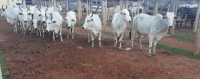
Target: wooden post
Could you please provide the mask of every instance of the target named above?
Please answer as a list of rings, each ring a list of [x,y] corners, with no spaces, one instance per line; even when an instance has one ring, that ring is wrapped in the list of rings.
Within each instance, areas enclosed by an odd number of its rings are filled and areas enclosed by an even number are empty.
[[[54,10],[56,6],[56,0],[53,0]]]
[[[197,30],[197,28],[199,20],[200,8],[200,4],[198,4],[198,8],[195,20],[194,28],[193,31],[196,32]]]
[[[2,74],[1,67],[1,63],[0,65],[0,79],[3,79]]]
[[[199,25],[198,29],[197,27],[196,38],[194,46],[195,50],[194,48],[193,54],[195,54],[195,55],[199,54],[200,50],[200,28],[199,29],[200,26],[199,24],[198,27]],[[199,21],[200,23],[200,20]]]
[[[155,2],[154,11],[153,15],[156,15],[158,12],[158,0],[155,0],[154,4]]]
[[[127,9],[129,4],[129,0],[126,0],[126,3],[125,8]]]
[[[78,0],[78,24],[81,25],[82,13],[82,7],[81,4],[82,6],[81,0]]]
[[[7,0],[7,5],[9,5],[9,0]]]
[[[23,0],[23,5],[25,9],[26,7],[26,2],[27,1]]]
[[[87,15],[89,15],[88,8],[88,1],[90,0],[85,0],[87,1],[86,4],[86,11]]]
[[[119,5],[120,3],[120,8],[123,9],[123,2],[124,4],[123,0],[120,0]]]
[[[177,15],[177,11],[179,2],[174,0],[173,3],[173,11],[175,15]],[[176,20],[174,19],[173,23],[174,21],[174,23],[172,27],[171,35],[172,33],[173,35],[175,30],[176,24]]]
[[[105,31],[106,22],[105,17],[106,17],[105,14],[105,3],[106,5],[105,0],[102,0],[102,8],[101,6],[102,10],[102,25],[104,28]]]

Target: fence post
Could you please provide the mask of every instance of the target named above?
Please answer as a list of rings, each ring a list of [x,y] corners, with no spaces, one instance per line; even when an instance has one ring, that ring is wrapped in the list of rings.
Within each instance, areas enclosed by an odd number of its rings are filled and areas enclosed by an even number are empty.
[[[155,2],[154,11],[153,15],[156,15],[158,12],[158,0],[155,0],[154,4]]]
[[[3,79],[2,74],[1,67],[1,63],[0,65],[0,79]]]
[[[198,4],[198,8],[195,20],[194,28],[193,31],[196,32],[197,30],[197,28],[199,20],[200,8],[200,4]]]
[[[102,25],[104,28],[105,31],[106,25],[106,15],[105,11],[106,7],[106,1],[104,0],[102,0],[102,8],[101,6],[102,10],[102,14],[101,12],[102,18]]]
[[[177,11],[179,2],[174,0],[173,3],[173,11],[175,15],[177,15]],[[174,26],[173,24],[171,34],[175,34],[174,33],[176,26],[176,20],[174,19],[173,23],[174,21]]]
[[[82,13],[82,7],[81,4],[82,6],[81,0],[78,0],[78,24],[81,25]]]
[[[198,53],[199,55],[200,49],[200,28],[197,28],[196,37],[194,47],[195,48],[193,52],[193,54],[197,55]],[[200,21],[200,20],[199,19],[199,21]],[[198,24],[198,26],[199,26],[199,25]]]

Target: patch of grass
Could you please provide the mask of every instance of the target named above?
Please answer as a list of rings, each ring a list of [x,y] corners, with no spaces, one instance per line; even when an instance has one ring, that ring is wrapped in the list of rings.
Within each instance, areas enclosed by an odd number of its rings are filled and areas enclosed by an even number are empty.
[[[163,49],[176,53],[177,53],[183,56],[194,59],[200,59],[200,54],[196,55],[194,55],[192,51],[188,50],[187,50],[180,48],[169,46],[163,44],[157,43],[157,45],[156,46]],[[102,32],[105,33],[105,34],[113,36],[113,33],[104,31]],[[148,43],[150,42],[143,41],[142,43],[146,45],[150,44]],[[129,38],[127,37],[122,38],[125,40],[129,40]],[[185,39],[189,39],[189,38],[185,38],[184,36]],[[190,40],[191,40],[192,39],[190,39]]]
[[[107,26],[110,27],[112,26],[110,21],[107,21]]]
[[[0,49],[0,59],[1,69],[3,77],[4,78],[8,76],[9,74],[9,72],[5,69],[4,64],[4,63],[3,51],[1,51]]]
[[[177,53],[183,56],[194,59],[200,59],[200,54],[196,55],[194,55],[192,51],[188,50],[187,50],[180,48],[169,46],[163,44],[157,43],[157,45],[156,46],[163,49],[176,53]],[[148,42],[143,42],[143,44],[147,45],[150,43]]]
[[[182,33],[180,34],[173,34],[172,37],[174,38],[182,41],[195,42],[195,39],[191,38],[188,36],[190,34],[186,33]]]
[[[113,36],[113,33],[112,32],[102,31],[102,33],[104,33],[108,35]]]
[[[82,63],[81,66],[88,67],[90,67],[94,65],[92,64],[86,63]]]

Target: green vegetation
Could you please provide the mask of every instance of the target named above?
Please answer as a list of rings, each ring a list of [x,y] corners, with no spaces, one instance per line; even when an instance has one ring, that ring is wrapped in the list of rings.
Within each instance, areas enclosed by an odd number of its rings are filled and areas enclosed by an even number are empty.
[[[177,53],[186,57],[194,59],[200,59],[200,54],[196,55],[194,55],[192,51],[183,49],[182,48],[178,48],[170,46],[165,45],[163,44],[157,43],[157,45],[156,46],[163,49],[170,51],[174,53]],[[143,44],[147,45],[150,43],[148,42],[143,42]]]
[[[94,65],[92,64],[86,63],[82,63],[81,66],[88,67],[90,67]]]
[[[163,44],[157,43],[156,47],[157,46],[159,48],[160,48],[170,51],[174,53],[177,53],[183,56],[194,59],[200,59],[200,54],[196,55],[194,55],[192,51],[188,50],[187,50],[180,48],[169,46]],[[189,34],[175,34],[171,37],[176,37],[178,39],[179,37],[180,40],[187,41],[192,41],[193,43],[194,39],[192,39],[187,36]],[[110,32],[103,31],[104,34],[105,32],[105,34],[113,36],[114,35]],[[143,41],[142,43],[146,45],[150,44],[148,43],[150,42]],[[122,38],[125,40],[129,40],[129,38],[127,37]]]
[[[113,33],[112,32],[102,31],[102,33],[104,33],[108,35],[113,36]]]
[[[1,69],[3,77],[4,78],[8,76],[9,74],[9,72],[5,69],[4,64],[4,63],[3,51],[1,51],[0,49],[0,59]]]
[[[172,37],[174,38],[182,41],[195,42],[195,39],[194,38],[190,38],[188,35],[190,34],[187,33],[182,33],[178,34],[173,34]]]
[[[110,27],[111,27],[111,22],[109,21],[107,21],[107,26]]]

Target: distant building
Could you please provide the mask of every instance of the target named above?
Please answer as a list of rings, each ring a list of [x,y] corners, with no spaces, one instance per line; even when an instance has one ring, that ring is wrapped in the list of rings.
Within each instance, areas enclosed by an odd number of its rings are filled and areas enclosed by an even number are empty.
[[[0,7],[1,5],[0,10],[2,7],[2,5],[9,5],[7,4],[12,5],[16,5],[16,2],[18,4],[22,4],[22,0],[0,0]]]

